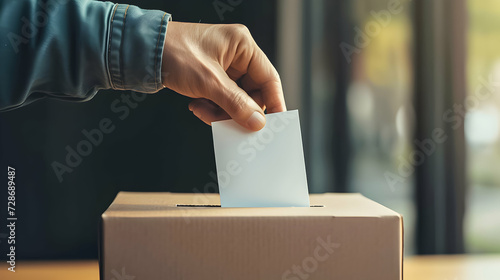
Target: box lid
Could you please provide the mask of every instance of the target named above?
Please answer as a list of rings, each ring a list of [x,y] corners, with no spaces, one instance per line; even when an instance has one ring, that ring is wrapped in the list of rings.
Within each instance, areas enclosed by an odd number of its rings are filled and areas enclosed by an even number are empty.
[[[115,217],[203,217],[213,216],[227,217],[284,216],[309,216],[356,217],[360,216],[367,217],[375,217],[393,216],[401,217],[398,213],[357,193],[336,193],[314,194],[310,194],[311,207],[242,208],[220,208],[219,194],[192,194],[161,192],[120,192],[110,206],[103,215],[103,219]]]

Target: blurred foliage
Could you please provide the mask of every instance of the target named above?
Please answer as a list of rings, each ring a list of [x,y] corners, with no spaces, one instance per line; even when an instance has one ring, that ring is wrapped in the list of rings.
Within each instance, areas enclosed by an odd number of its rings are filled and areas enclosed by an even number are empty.
[[[474,88],[477,84],[478,77],[488,77],[493,66],[500,58],[500,1],[494,0],[468,0],[468,7],[468,51],[467,70],[468,88],[469,92],[473,92]]]
[[[487,80],[500,62],[500,1],[490,0],[468,0],[468,7],[469,14],[468,47],[467,70],[468,91],[471,96],[480,82],[479,79],[483,78]],[[494,145],[482,146],[473,146],[469,145],[469,176],[472,184],[494,187],[500,187],[500,174],[497,168],[500,161],[500,152],[498,140]],[[497,111],[500,107],[500,96],[496,94],[481,103],[478,108],[494,105]],[[495,80],[500,78],[496,73]]]
[[[498,201],[500,197],[500,173],[498,169],[500,162],[500,145],[498,137],[494,142],[478,145],[469,141],[467,147],[468,151],[467,158],[468,174],[470,185],[467,200],[467,211],[465,228],[466,234],[466,242],[468,251],[474,253],[500,253],[500,239],[497,235],[500,231],[500,209]],[[467,66],[466,73],[469,97],[473,95],[475,90],[480,84],[480,79],[500,81],[500,1],[492,0],[467,0],[468,12],[467,49]],[[499,90],[497,86],[493,95],[480,103],[474,110],[481,110],[492,109],[498,111],[500,107],[500,99]],[[500,121],[492,119],[490,125],[498,125]],[[491,118],[499,118],[497,114]]]

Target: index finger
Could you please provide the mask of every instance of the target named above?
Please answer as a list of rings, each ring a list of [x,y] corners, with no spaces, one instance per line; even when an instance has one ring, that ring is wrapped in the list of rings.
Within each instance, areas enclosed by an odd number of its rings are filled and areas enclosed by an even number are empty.
[[[261,93],[268,113],[273,113],[286,111],[286,106],[280,78],[277,71],[262,50],[255,44],[256,48],[248,66],[247,75],[255,84],[256,87]]]
[[[230,60],[230,64],[226,66],[226,71],[231,78],[236,81],[240,79],[244,90],[248,92],[260,91],[268,113],[272,113],[286,111],[286,107],[280,78],[278,73],[268,58],[258,46],[247,29],[240,38],[241,41],[234,53],[234,57]]]

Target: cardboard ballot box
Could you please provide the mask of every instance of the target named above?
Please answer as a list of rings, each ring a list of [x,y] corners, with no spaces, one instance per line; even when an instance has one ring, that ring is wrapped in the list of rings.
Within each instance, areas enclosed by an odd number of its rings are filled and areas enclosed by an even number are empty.
[[[215,194],[139,193],[120,192],[114,201],[102,216],[100,252],[100,277],[105,280],[134,279],[149,280],[164,279],[175,280],[226,279],[231,280],[322,279],[360,280],[364,279],[396,280],[402,278],[403,238],[403,225],[401,215],[358,194],[310,194],[311,207],[245,208],[219,208],[219,196]]]

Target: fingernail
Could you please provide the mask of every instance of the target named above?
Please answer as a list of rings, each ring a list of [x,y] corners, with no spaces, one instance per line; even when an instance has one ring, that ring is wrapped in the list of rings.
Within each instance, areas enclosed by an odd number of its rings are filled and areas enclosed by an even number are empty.
[[[256,111],[250,116],[250,117],[247,122],[248,127],[253,130],[258,130],[262,129],[265,125],[266,121],[264,116],[260,113]]]
[[[192,111],[194,110],[194,106],[190,103],[188,106],[189,110]]]

